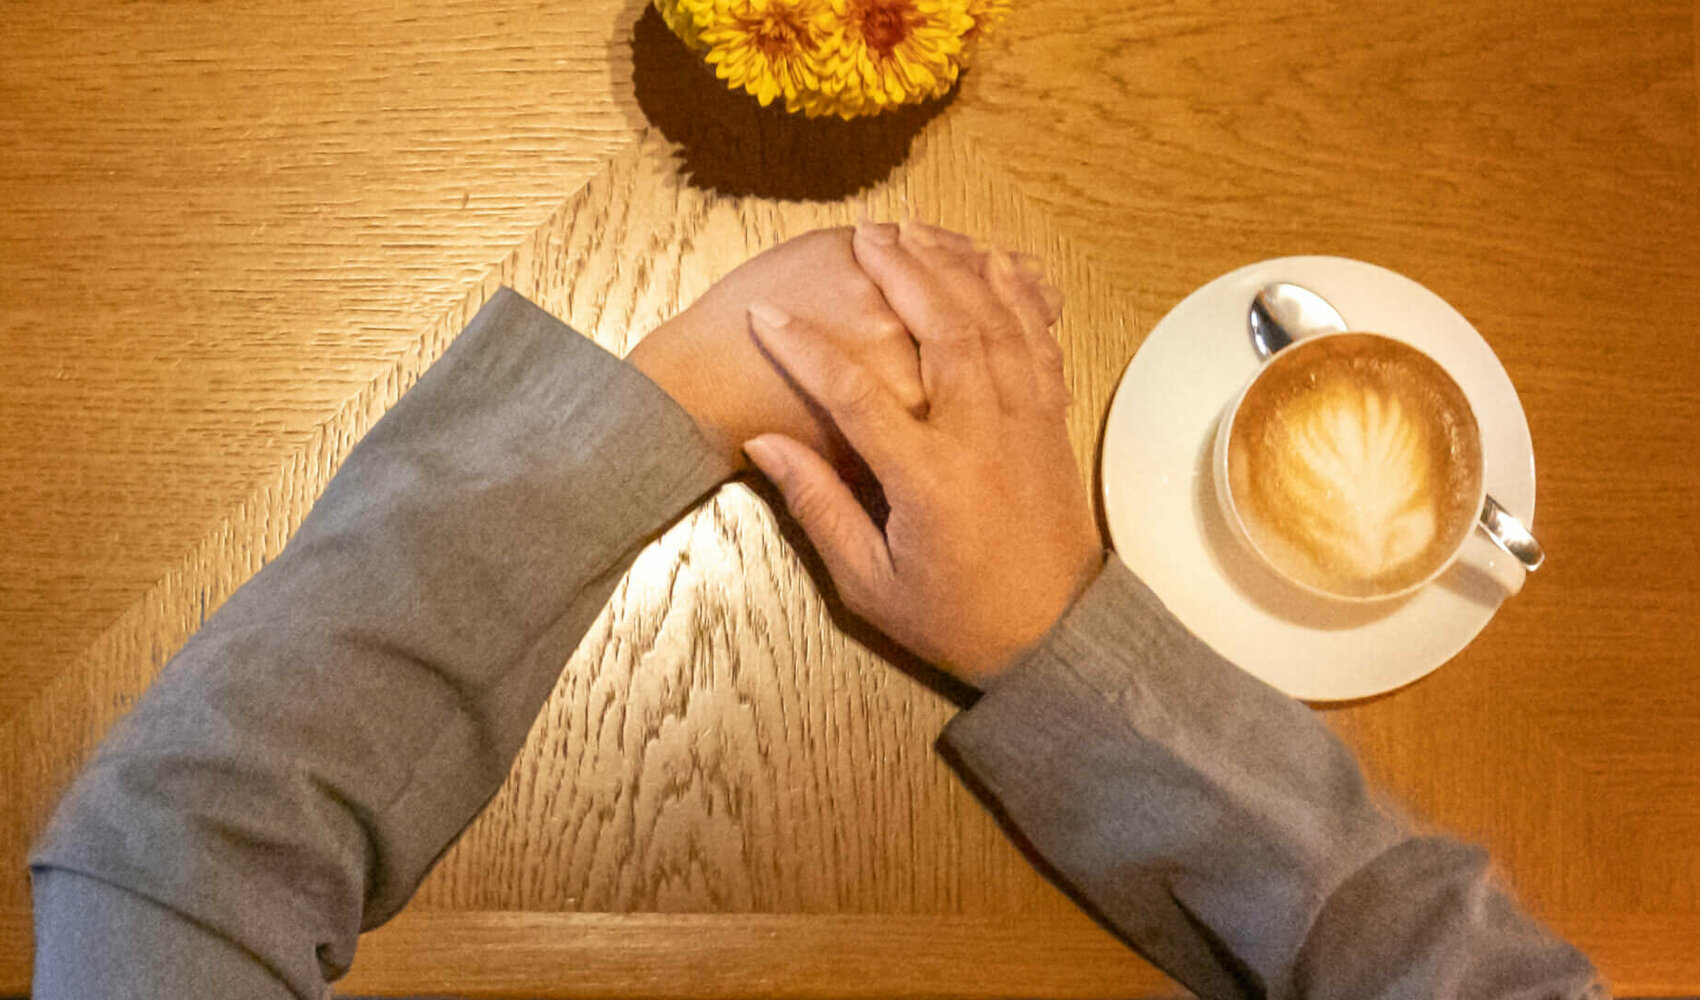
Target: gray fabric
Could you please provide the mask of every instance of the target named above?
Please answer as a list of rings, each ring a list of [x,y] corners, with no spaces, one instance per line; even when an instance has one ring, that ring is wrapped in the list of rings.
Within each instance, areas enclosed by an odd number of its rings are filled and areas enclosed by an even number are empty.
[[[351,962],[357,935],[398,911],[437,858],[497,789],[564,664],[644,538],[723,479],[730,470],[710,452],[690,418],[646,378],[506,289],[483,309],[447,353],[356,447],[283,553],[235,594],[169,664],[68,792],[31,859],[32,869],[76,872],[121,887],[220,933],[307,999]],[[89,996],[61,990],[55,959],[66,955],[49,941],[39,950],[37,997]],[[40,929],[62,935],[72,923],[51,879],[37,883],[37,912],[56,916]]]
[[[642,541],[727,474],[686,415],[652,383],[505,289],[353,452],[285,552],[238,592],[175,657],[67,794],[31,860],[36,901],[36,998],[321,997],[351,961],[358,932],[388,920],[502,781],[560,669]],[[1419,837],[1369,796],[1354,760],[1307,710],[1213,656],[1114,559],[1052,634],[942,737],[943,748],[1074,892],[1137,948],[1204,997],[1547,997],[1588,995],[1593,974],[1583,958],[1527,919],[1487,878],[1482,853],[1450,840]]]
[[[1585,997],[1604,993],[1585,958],[1525,916],[1489,878],[1483,852],[1452,840],[1419,837],[1396,813],[1374,800],[1352,755],[1309,710],[1221,659],[1190,632],[1113,556],[1100,576],[1052,632],[969,711],[954,718],[940,740],[944,750],[1077,896],[1155,963],[1202,996],[1294,998],[1443,997]]]
[[[36,971],[34,997],[72,997],[105,1000],[214,997],[247,1000],[288,1000],[292,996],[286,984],[255,958],[227,938],[133,892],[70,871],[45,869],[34,872]],[[266,906],[265,900],[253,900],[255,907]]]

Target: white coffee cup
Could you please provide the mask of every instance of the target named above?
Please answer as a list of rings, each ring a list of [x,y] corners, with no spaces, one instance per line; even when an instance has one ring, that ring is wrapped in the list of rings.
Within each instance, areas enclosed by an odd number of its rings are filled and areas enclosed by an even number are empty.
[[[1235,422],[1245,401],[1263,385],[1270,372],[1305,365],[1310,357],[1320,358],[1326,341],[1341,337],[1376,338],[1421,356],[1456,390],[1456,381],[1435,358],[1399,338],[1363,332],[1322,333],[1301,338],[1269,359],[1230,401],[1218,423],[1212,457],[1215,490],[1223,517],[1241,548],[1281,580],[1305,592],[1332,601],[1359,604],[1377,603],[1406,597],[1431,584],[1460,563],[1491,580],[1506,597],[1520,592],[1528,570],[1523,560],[1513,555],[1503,534],[1524,538],[1538,552],[1531,536],[1490,499],[1481,456],[1479,423],[1467,397],[1458,388],[1455,402],[1469,413],[1469,432],[1475,437],[1473,478],[1476,485],[1473,505],[1454,504],[1453,516],[1435,533],[1443,538],[1456,534],[1457,540],[1430,571],[1399,586],[1369,594],[1347,594],[1301,578],[1258,545],[1236,501],[1230,481],[1230,448]],[[1496,543],[1491,536],[1499,528],[1502,540]],[[1360,341],[1374,350],[1382,346]]]

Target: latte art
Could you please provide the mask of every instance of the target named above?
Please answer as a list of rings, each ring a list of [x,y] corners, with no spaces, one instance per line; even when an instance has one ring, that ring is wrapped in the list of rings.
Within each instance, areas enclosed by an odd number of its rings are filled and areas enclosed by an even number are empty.
[[[1271,446],[1282,453],[1273,473],[1291,480],[1285,484],[1290,516],[1326,560],[1353,575],[1370,579],[1416,558],[1433,541],[1437,528],[1422,428],[1411,420],[1397,400],[1348,385],[1332,385],[1295,404],[1284,422],[1275,429]]]
[[[1394,340],[1367,334],[1347,334],[1289,348],[1258,379],[1236,412],[1228,446],[1229,486],[1237,513],[1253,545],[1280,571],[1317,589],[1347,597],[1371,597],[1395,592],[1424,580],[1448,559],[1472,525],[1480,482],[1480,449],[1474,418],[1460,390],[1432,359]]]

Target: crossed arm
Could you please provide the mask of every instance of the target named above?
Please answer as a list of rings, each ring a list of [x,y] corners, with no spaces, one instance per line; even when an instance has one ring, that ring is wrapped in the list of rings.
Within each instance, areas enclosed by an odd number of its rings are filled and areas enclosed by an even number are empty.
[[[643,541],[751,457],[780,487],[853,610],[987,694],[946,728],[943,749],[1091,907],[1134,946],[1202,996],[1584,996],[1600,990],[1585,959],[1525,917],[1489,878],[1479,850],[1415,833],[1373,799],[1351,757],[1306,710],[1213,656],[1100,546],[1065,437],[1061,363],[1048,333],[1056,300],[1014,261],[939,230],[913,226],[815,234],[751,261],[620,363],[510,292],[501,293],[354,451],[287,549],[236,594],[179,653],[73,786],[32,858],[37,918],[36,997],[317,997],[351,962],[357,934],[398,912],[439,855],[493,794],[568,656]],[[883,528],[868,520],[839,479],[855,453],[881,482],[892,510]]]

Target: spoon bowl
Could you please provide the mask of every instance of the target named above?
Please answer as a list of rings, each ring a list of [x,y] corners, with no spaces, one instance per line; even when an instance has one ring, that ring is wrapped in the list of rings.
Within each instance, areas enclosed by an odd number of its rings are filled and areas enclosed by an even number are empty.
[[[1248,315],[1248,328],[1252,344],[1261,361],[1265,361],[1299,337],[1318,334],[1346,332],[1348,328],[1342,316],[1331,304],[1311,290],[1292,283],[1273,283],[1264,286],[1254,297]]]

